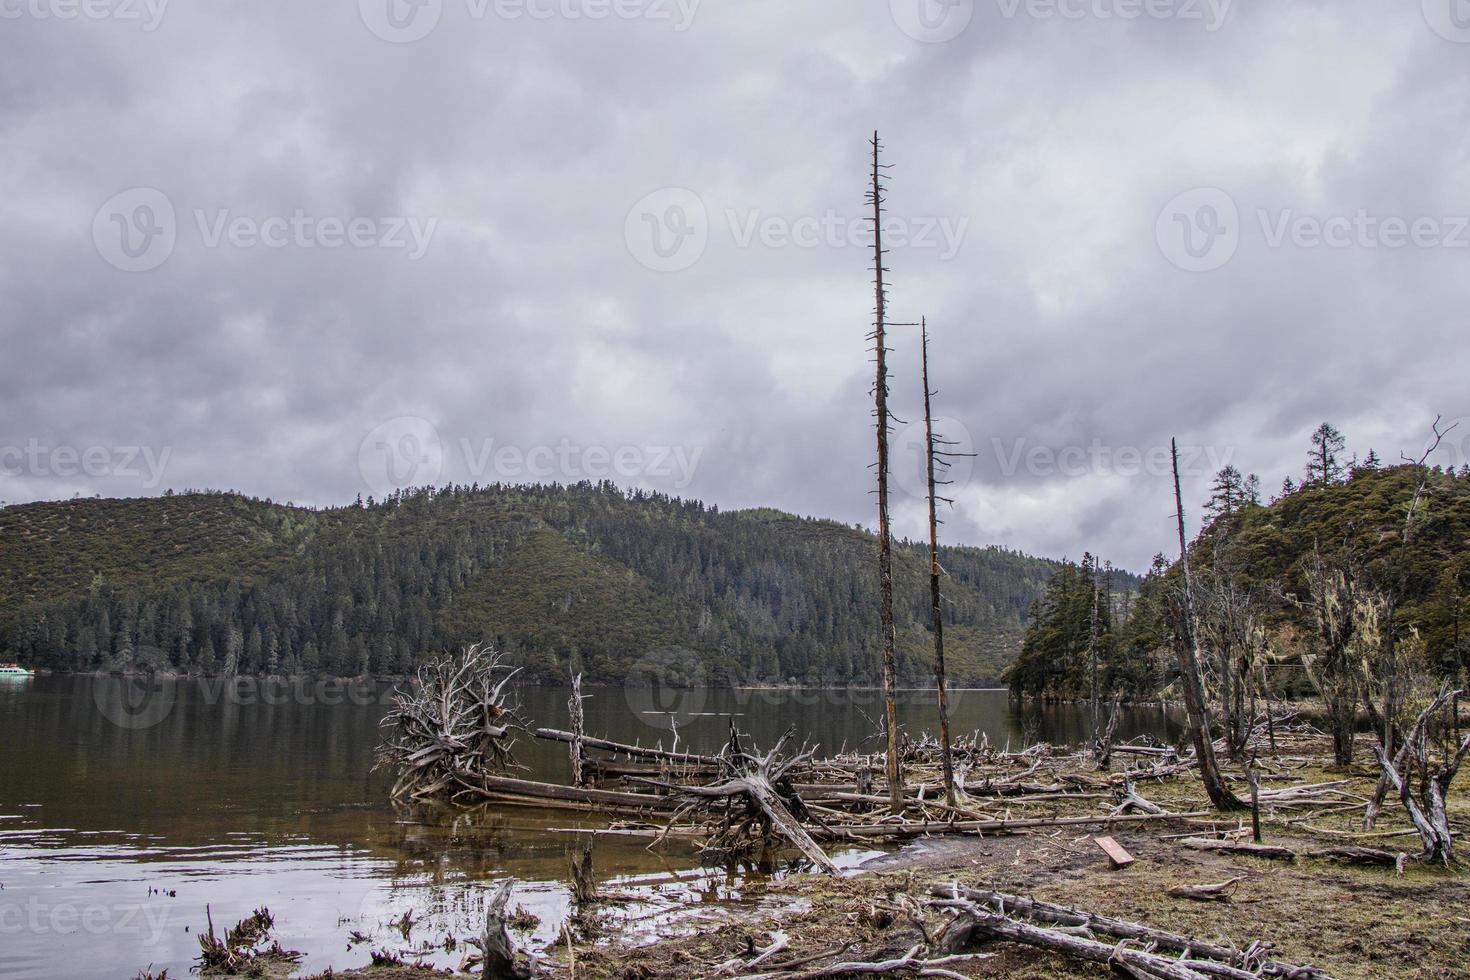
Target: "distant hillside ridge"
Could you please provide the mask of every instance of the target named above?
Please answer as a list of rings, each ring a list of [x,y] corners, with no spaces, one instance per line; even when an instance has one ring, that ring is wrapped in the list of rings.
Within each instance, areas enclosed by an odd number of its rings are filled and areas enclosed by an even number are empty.
[[[39,668],[82,671],[145,668],[190,673],[385,675],[408,673],[427,656],[474,641],[494,641],[509,651],[532,680],[556,682],[580,671],[589,681],[613,682],[653,671],[665,682],[864,684],[878,681],[876,542],[870,533],[843,524],[763,509],[735,511],[606,484],[424,488],[400,492],[380,502],[314,511],[217,491],[134,499],[88,499],[0,507],[0,656]],[[947,666],[956,684],[995,684],[1019,648],[1028,612],[1058,564],[997,547],[943,548]],[[932,678],[927,548],[906,541],[895,550],[900,679],[922,684]]]

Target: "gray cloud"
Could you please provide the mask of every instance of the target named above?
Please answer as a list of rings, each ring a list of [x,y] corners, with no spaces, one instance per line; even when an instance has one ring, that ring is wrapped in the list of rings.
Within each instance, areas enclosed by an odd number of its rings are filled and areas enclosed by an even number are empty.
[[[1272,237],[1274,228],[1353,218],[1435,220],[1441,239],[1468,213],[1470,52],[1435,6],[1367,4],[1029,2],[689,3],[655,0],[527,0],[528,6],[442,0],[435,29],[411,44],[386,41],[368,28],[391,2],[165,4],[150,31],[144,3],[101,5],[110,16],[58,19],[66,0],[0,1],[0,405],[0,499],[12,501],[209,486],[317,504],[342,503],[395,477],[455,480],[610,478],[735,506],[764,505],[870,523],[869,260],[861,233],[867,134],[882,129],[892,172],[892,297],[895,320],[931,319],[939,409],[978,452],[945,530],[951,539],[1063,556],[1090,549],[1136,569],[1171,540],[1169,481],[1149,462],[1173,437],[1201,451],[1185,488],[1188,507],[1204,499],[1210,465],[1228,459],[1274,487],[1300,469],[1308,431],[1326,417],[1387,459],[1419,446],[1435,413],[1470,416],[1461,375],[1470,240],[1389,246],[1377,230],[1342,247]],[[123,272],[122,231],[145,243],[134,188],[156,188],[173,208],[176,242],[152,271]],[[918,416],[916,332],[895,327],[894,408],[905,421]],[[1198,209],[1164,210],[1196,187],[1222,190],[1236,213],[1227,239],[1211,239]],[[926,22],[944,34],[946,8],[970,19],[952,40],[924,44],[900,28]],[[1181,219],[1206,246],[1206,272],[1178,268]],[[898,531],[922,533],[922,501],[897,494]],[[677,271],[646,268],[657,229]],[[122,459],[147,451],[167,462],[158,478]],[[666,211],[668,187],[691,191],[698,210]],[[684,227],[702,229],[702,250],[677,252]],[[400,220],[430,231],[420,258]]]

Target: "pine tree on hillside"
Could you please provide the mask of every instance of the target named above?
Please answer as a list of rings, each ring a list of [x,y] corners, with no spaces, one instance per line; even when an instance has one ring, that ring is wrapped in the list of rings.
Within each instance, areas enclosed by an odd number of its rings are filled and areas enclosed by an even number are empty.
[[[1329,423],[1324,422],[1313,432],[1305,473],[1304,485],[1321,486],[1340,482],[1345,471],[1339,457],[1345,446],[1345,441],[1340,431]]]
[[[1203,506],[1208,524],[1231,514],[1244,505],[1260,503],[1259,477],[1255,474],[1243,475],[1237,467],[1227,463],[1216,473],[1211,488],[1211,497]]]

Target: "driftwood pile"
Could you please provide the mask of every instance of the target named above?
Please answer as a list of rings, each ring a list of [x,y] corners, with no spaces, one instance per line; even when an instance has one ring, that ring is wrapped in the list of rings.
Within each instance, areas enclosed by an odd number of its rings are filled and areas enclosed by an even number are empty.
[[[620,819],[610,827],[593,833],[645,837],[655,846],[670,840],[694,840],[710,858],[767,857],[781,848],[795,848],[820,871],[837,872],[820,842],[882,841],[951,833],[1005,833],[1043,827],[1104,825],[1204,815],[1171,813],[1145,800],[1137,787],[1189,770],[1194,763],[1171,749],[1115,747],[1136,764],[1119,772],[1100,772],[1087,752],[1061,752],[1043,744],[1016,752],[992,748],[984,737],[953,741],[955,800],[945,798],[944,754],[938,741],[927,738],[902,746],[903,783],[894,812],[883,753],[847,752],[819,759],[812,747],[793,748],[791,731],[762,753],[732,728],[727,746],[716,755],[619,743],[583,732],[580,684],[575,682],[569,712],[574,730],[526,729],[506,691],[514,673],[492,647],[475,646],[421,668],[415,688],[398,692],[383,725],[389,731],[377,761],[398,774],[391,795],[401,802],[445,801],[460,806],[491,804],[598,811]],[[572,785],[520,778],[511,748],[515,731],[568,746]],[[1095,815],[1056,817],[1052,804],[1064,800],[1112,800]]]
[[[1141,741],[1109,746],[1116,770],[1100,769],[1094,746],[1072,752],[1038,744],[1020,751],[992,747],[984,736],[954,739],[951,750],[955,797],[947,798],[943,746],[931,738],[901,743],[899,792],[889,791],[885,752],[846,751],[822,759],[807,745],[795,750],[790,731],[766,752],[754,748],[735,729],[718,755],[626,744],[585,733],[579,681],[574,683],[569,710],[573,731],[525,727],[506,689],[515,672],[492,647],[474,646],[421,668],[416,688],[398,692],[383,725],[390,731],[377,759],[398,774],[392,798],[406,802],[445,801],[459,806],[496,805],[595,811],[615,818],[606,829],[550,828],[568,833],[642,837],[654,847],[673,841],[692,841],[709,860],[768,859],[781,849],[794,848],[821,871],[836,873],[823,843],[880,842],[943,834],[995,834],[1064,827],[1104,827],[1139,822],[1204,820],[1211,811],[1174,812],[1148,799],[1148,786],[1198,769],[1192,750]],[[1447,753],[1444,763],[1427,762],[1425,720],[1449,694],[1440,696],[1393,759],[1380,758],[1384,773],[1378,800],[1354,794],[1345,779],[1303,785],[1294,772],[1309,761],[1288,754],[1299,745],[1304,750],[1321,735],[1279,719],[1258,733],[1277,749],[1269,758],[1254,758],[1242,776],[1221,775],[1250,785],[1258,846],[1261,811],[1269,809],[1276,822],[1308,832],[1351,837],[1364,836],[1313,826],[1317,819],[1363,811],[1368,825],[1386,791],[1396,788],[1431,861],[1449,861],[1453,839],[1445,814],[1445,790],[1470,748],[1470,737]],[[570,758],[571,784],[521,779],[511,750],[515,732],[566,745]],[[1326,847],[1284,854],[1404,867],[1400,852],[1348,846]],[[1087,813],[1058,816],[1059,804],[1085,801]],[[1232,842],[1226,846],[1268,857],[1269,846],[1255,851]],[[1221,846],[1202,838],[1185,846]]]

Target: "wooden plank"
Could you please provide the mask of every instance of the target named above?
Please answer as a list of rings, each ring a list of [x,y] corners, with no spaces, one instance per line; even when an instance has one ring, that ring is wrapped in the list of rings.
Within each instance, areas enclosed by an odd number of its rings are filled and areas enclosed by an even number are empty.
[[[1109,858],[1115,868],[1122,868],[1134,863],[1135,858],[1130,854],[1111,836],[1094,837],[1095,842]]]

